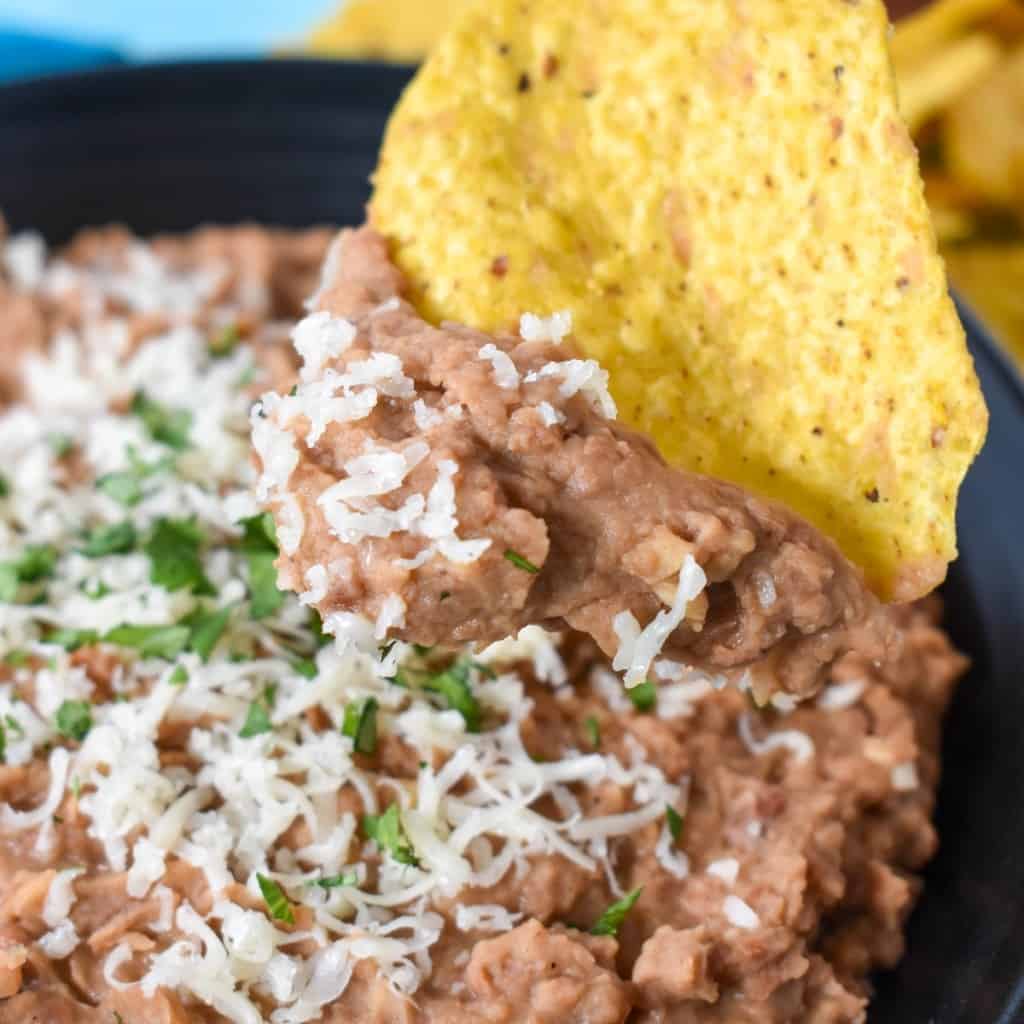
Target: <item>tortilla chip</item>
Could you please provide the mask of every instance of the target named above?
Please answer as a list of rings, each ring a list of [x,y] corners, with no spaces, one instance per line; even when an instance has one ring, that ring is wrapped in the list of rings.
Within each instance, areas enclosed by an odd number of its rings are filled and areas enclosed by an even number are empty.
[[[701,0],[491,0],[468,9],[437,47],[392,115],[378,169],[370,219],[393,241],[394,256],[413,284],[412,299],[428,318],[457,320],[488,329],[511,328],[523,312],[572,311],[577,345],[609,369],[621,419],[651,435],[672,463],[735,481],[787,503],[832,536],[885,598],[911,599],[935,586],[955,552],[954,512],[957,489],[985,434],[987,415],[935,247],[913,146],[900,119],[885,43],[887,20],[880,0],[709,4]]]
[[[314,53],[362,58],[377,58],[397,62],[417,63],[424,57],[458,13],[467,6],[467,0],[349,0],[339,12],[315,28],[309,39],[309,50]]]
[[[972,305],[1018,360],[1024,361],[1024,243],[982,243],[951,246],[946,253],[950,276],[955,286]]]
[[[1024,47],[1021,47],[958,100],[947,114],[944,130],[945,155],[951,172],[956,178],[987,201],[1024,209]]]

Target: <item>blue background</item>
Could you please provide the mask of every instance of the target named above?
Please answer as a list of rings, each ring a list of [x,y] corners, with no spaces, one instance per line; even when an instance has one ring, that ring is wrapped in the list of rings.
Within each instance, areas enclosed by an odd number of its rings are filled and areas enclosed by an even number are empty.
[[[238,55],[262,52],[295,44],[320,19],[337,8],[340,0],[0,0],[0,79],[109,62],[119,56],[129,60],[147,60],[186,56]]]

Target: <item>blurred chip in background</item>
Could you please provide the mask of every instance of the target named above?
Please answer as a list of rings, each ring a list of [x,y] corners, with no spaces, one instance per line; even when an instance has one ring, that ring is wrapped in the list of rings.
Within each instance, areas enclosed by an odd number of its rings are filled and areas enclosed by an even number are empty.
[[[890,12],[900,18],[892,40],[892,55],[900,85],[901,107],[917,141],[933,220],[952,280],[1024,366],[1024,2],[1020,0],[942,0],[922,6],[910,0],[890,0]],[[473,0],[349,0],[310,35],[309,49],[316,54],[406,62],[419,62],[457,12]]]

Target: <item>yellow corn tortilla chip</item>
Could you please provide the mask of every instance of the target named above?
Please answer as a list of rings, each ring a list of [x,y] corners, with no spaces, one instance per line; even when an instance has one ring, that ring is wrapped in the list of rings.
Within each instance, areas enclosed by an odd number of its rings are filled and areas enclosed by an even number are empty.
[[[488,329],[511,328],[523,312],[572,311],[576,344],[608,368],[621,419],[651,435],[670,462],[725,478],[786,502],[832,536],[885,598],[909,599],[933,588],[954,556],[956,491],[985,434],[987,415],[934,242],[913,146],[900,117],[885,43],[887,20],[880,0],[739,3],[684,0],[491,0],[471,6],[434,50],[392,116],[376,176],[370,219],[392,240],[395,259],[411,279],[413,300],[430,320],[454,319]]]
[[[1020,362],[1024,365],[1024,242],[1009,243],[972,243],[949,247],[946,256],[952,281]]]
[[[467,7],[467,0],[348,0],[339,12],[315,28],[309,39],[309,50],[314,53],[352,57],[377,58],[397,62],[420,62],[458,12]]]
[[[1024,209],[1024,47],[1021,47],[961,97],[948,112],[944,128],[945,155],[951,172],[957,179],[988,201]]]

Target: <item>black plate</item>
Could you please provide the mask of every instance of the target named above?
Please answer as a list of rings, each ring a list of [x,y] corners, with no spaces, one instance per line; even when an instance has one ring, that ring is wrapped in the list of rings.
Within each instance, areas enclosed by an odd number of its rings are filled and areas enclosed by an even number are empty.
[[[53,242],[65,239],[81,226],[119,220],[142,232],[187,229],[201,222],[251,219],[284,225],[360,221],[384,121],[410,74],[401,68],[305,61],[173,65],[110,71],[29,82],[0,89],[0,205],[14,227],[39,227]],[[1024,385],[972,315],[964,313],[971,344],[992,416],[989,440],[964,487],[960,513],[961,556],[945,588],[950,630],[975,663],[954,704],[947,732],[946,770],[939,811],[943,849],[929,870],[926,895],[911,923],[908,955],[899,970],[881,978],[870,1021],[898,1024],[1007,1024],[1020,1018],[1024,999],[1024,703],[1019,650],[1024,637],[1024,546],[1017,537],[1024,510]]]

